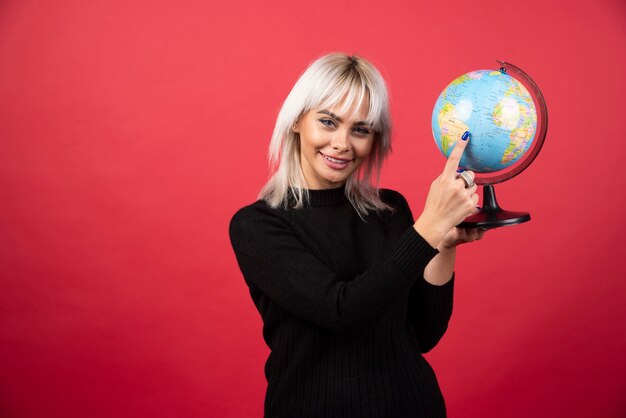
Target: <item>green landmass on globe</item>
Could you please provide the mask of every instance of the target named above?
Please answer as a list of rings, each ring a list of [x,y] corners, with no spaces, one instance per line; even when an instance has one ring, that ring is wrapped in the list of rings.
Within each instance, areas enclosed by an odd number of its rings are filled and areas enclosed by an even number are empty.
[[[506,169],[520,159],[529,149],[535,137],[537,129],[537,111],[530,93],[520,82],[505,72],[494,70],[477,70],[458,77],[443,90],[435,105],[432,117],[432,128],[435,141],[440,150],[447,158],[460,137],[468,130],[471,134],[471,139],[460,162],[460,167],[480,173],[490,173]]]

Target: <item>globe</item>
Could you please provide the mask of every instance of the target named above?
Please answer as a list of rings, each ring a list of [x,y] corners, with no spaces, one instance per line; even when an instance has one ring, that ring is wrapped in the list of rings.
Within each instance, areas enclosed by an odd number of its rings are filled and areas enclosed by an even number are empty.
[[[461,167],[483,173],[493,172],[507,168],[521,158],[528,150],[535,136],[537,125],[537,112],[530,93],[520,82],[505,72],[497,70],[477,70],[462,75],[450,83],[439,96],[434,109],[432,119],[433,136],[440,151],[447,157],[457,141],[465,131],[471,131],[472,138],[460,162]]]
[[[444,156],[448,157],[457,142],[464,132],[469,131],[471,138],[459,164],[460,169],[471,170],[476,173],[476,183],[483,185],[483,209],[480,213],[466,219],[460,226],[470,228],[479,227],[485,229],[517,224],[531,220],[528,212],[512,212],[501,209],[496,200],[493,185],[510,179],[519,174],[531,164],[541,149],[547,130],[547,110],[543,96],[535,83],[524,71],[509,63],[498,61],[500,68],[493,70],[485,69],[468,72],[456,78],[443,89],[435,104],[432,116],[432,130],[436,145]]]

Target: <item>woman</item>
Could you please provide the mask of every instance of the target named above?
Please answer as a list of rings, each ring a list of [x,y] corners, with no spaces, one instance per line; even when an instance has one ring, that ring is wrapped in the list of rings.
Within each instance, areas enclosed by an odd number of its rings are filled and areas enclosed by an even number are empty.
[[[274,172],[255,203],[238,211],[230,225],[231,241],[242,273],[264,322],[263,336],[271,351],[265,369],[268,384],[265,402],[265,417],[445,417],[445,405],[433,371],[421,354],[433,348],[445,332],[452,309],[453,275],[456,245],[482,238],[482,231],[465,231],[453,227],[475,211],[478,198],[471,171],[459,177],[456,170],[467,140],[459,140],[440,176],[432,184],[423,210],[415,223],[406,200],[397,192],[377,188],[375,182],[390,148],[391,127],[386,86],[381,74],[365,59],[332,53],[317,60],[301,75],[280,110],[270,145],[270,158]]]

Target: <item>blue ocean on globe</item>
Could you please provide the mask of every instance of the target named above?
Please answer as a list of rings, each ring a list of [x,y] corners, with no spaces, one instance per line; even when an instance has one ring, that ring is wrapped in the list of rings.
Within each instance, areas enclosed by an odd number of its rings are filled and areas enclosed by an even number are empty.
[[[489,173],[506,169],[520,159],[529,149],[535,137],[537,129],[537,113],[532,97],[526,88],[517,80],[503,71],[491,70],[477,70],[460,76],[447,86],[440,95],[433,110],[432,121],[433,136],[440,151],[448,157],[458,139],[468,130],[472,135],[460,163],[460,167],[480,173]]]

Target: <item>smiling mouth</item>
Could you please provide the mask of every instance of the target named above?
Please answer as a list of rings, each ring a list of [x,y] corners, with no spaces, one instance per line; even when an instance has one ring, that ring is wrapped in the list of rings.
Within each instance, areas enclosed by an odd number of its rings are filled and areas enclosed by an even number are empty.
[[[346,164],[353,160],[343,159],[339,159],[328,156],[322,153],[320,153],[325,159],[333,163],[338,164]]]

